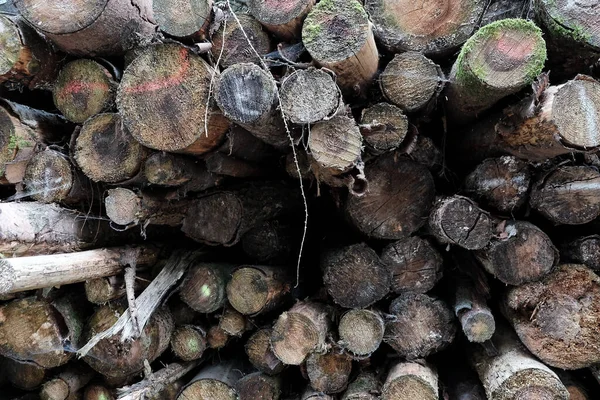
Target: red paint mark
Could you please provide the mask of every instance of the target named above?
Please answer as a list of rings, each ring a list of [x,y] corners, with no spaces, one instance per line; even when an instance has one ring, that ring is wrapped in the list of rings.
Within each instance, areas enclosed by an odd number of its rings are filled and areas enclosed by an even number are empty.
[[[263,0],[264,5],[263,8],[267,10],[275,10],[275,12],[280,9],[279,13],[284,14],[282,13],[293,11],[297,6],[298,1],[290,0]]]
[[[534,49],[535,42],[526,38],[522,40],[518,41],[514,38],[504,35],[496,42],[496,51],[500,53],[504,56],[514,61],[520,61],[525,59],[529,57]]]
[[[188,50],[184,48],[181,48],[179,54],[178,59],[180,66],[174,73],[166,77],[141,83],[136,85],[125,88],[125,92],[134,94],[160,90],[161,89],[178,85],[183,82],[190,67],[190,63],[188,57]]]
[[[66,84],[60,92],[59,91],[59,96],[64,98],[64,97],[83,92],[91,92],[96,90],[109,91],[108,84],[101,82],[96,82],[74,81],[70,81],[67,85]]]

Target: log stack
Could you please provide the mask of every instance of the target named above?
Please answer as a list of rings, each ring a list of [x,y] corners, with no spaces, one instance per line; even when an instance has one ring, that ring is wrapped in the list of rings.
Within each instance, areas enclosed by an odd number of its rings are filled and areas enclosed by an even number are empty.
[[[590,400],[600,398],[600,94],[600,8],[596,1],[536,0],[130,0],[8,0],[0,3],[0,399],[339,400]]]

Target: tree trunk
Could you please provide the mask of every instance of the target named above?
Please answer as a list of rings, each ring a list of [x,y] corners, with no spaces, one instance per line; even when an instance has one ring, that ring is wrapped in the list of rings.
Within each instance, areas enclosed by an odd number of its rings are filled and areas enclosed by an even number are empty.
[[[352,358],[343,352],[338,348],[334,347],[325,353],[313,353],[309,355],[306,361],[306,371],[312,388],[320,392],[329,394],[342,392],[347,387],[352,367]]]
[[[402,362],[398,363],[391,368],[384,384],[381,399],[384,400],[438,400],[438,375],[436,370],[424,361],[418,361],[416,362]]]
[[[370,153],[377,155],[397,149],[403,142],[407,135],[409,126],[407,117],[403,113],[398,107],[385,103],[379,103],[363,110],[359,128],[366,146]]]
[[[568,261],[584,264],[595,271],[600,270],[600,235],[591,235],[589,236],[581,237],[564,245],[560,254]]]
[[[255,316],[255,315],[268,312],[278,308],[283,304],[291,291],[292,283],[291,274],[281,267],[261,266],[241,266],[232,274],[231,279],[227,285],[227,298],[232,307],[242,314]]]
[[[300,37],[301,30],[304,19],[315,3],[315,0],[286,0],[273,8],[273,4],[265,0],[250,0],[249,5],[250,13],[268,30],[281,39],[288,42],[292,42]]]
[[[573,369],[586,368],[600,361],[600,329],[596,321],[600,308],[600,278],[591,270],[583,265],[563,264],[540,282],[534,282],[510,289],[505,295],[503,311],[515,329],[520,339],[530,351],[548,365],[563,369]]]
[[[211,20],[213,0],[189,0],[173,2],[165,0],[154,0],[152,4],[153,13],[160,30],[168,35],[179,38],[189,38],[195,41],[204,39],[208,30]]]
[[[369,18],[362,5],[358,0],[328,0],[313,7],[305,20],[302,30],[302,42],[315,62],[321,66],[332,70],[336,75],[338,85],[348,94],[356,95],[363,94],[377,72],[379,56]]]
[[[81,395],[80,390],[84,388],[93,377],[93,372],[87,368],[84,368],[71,366],[71,367],[62,372],[55,378],[44,383],[40,391],[40,400],[64,400],[77,398],[76,396]]]
[[[236,384],[242,377],[242,373],[240,369],[240,361],[226,360],[217,364],[204,367],[180,393],[177,400],[198,399],[229,400],[239,400],[238,392],[235,390]]]
[[[341,400],[376,400],[380,397],[376,397],[381,393],[381,383],[374,374],[363,372],[351,383],[349,384],[348,388],[344,393]]]
[[[422,110],[426,112],[434,108],[437,99],[445,84],[445,76],[439,66],[419,52],[410,51],[400,54],[396,54],[381,74],[379,84],[384,96],[392,103],[409,113],[417,112]]]
[[[426,357],[447,347],[454,339],[456,331],[456,325],[453,314],[448,305],[441,300],[424,294],[404,294],[392,301],[389,310],[393,317],[387,321],[384,339],[400,356],[410,360],[418,358]]]
[[[272,334],[272,328],[265,328],[257,331],[251,335],[245,345],[245,350],[250,362],[255,368],[264,373],[270,375],[277,375],[285,368],[284,364],[276,357],[271,348],[270,338]]]
[[[204,353],[207,347],[206,337],[206,333],[202,328],[192,325],[183,325],[176,328],[171,336],[170,343],[171,349],[175,355],[175,356],[184,361],[191,361],[200,359]]]
[[[254,372],[256,373],[251,373],[238,380],[235,386],[237,392],[239,396],[239,400],[254,400],[258,399],[263,400],[279,400],[281,392],[281,380],[279,377],[266,375],[260,372]]]
[[[143,226],[149,224],[175,226],[181,226],[185,217],[186,211],[190,204],[190,200],[186,199],[176,200],[170,201],[164,198],[150,194],[137,194],[133,190],[124,188],[109,189],[108,194],[104,201],[107,216],[113,223],[125,226],[141,224]]]
[[[44,382],[46,375],[46,369],[32,362],[21,362],[8,358],[0,358],[0,370],[9,383],[15,387],[23,390],[30,391],[34,390],[40,386]]]
[[[539,280],[549,273],[557,264],[559,254],[548,236],[539,228],[528,222],[514,221],[502,221],[495,229],[495,236],[484,249],[476,251],[475,255],[484,268],[498,279],[508,285],[518,285]]]
[[[339,322],[338,331],[341,345],[356,358],[360,359],[367,358],[379,348],[384,336],[385,326],[384,319],[378,311],[363,309],[354,309],[344,313]]]
[[[431,244],[428,240],[415,236],[388,244],[382,251],[381,260],[385,263],[392,274],[391,289],[394,293],[399,294],[406,292],[423,293],[427,292],[433,288],[438,281],[442,278],[443,272],[443,260],[441,255]]]
[[[229,127],[229,123],[209,101],[209,90],[211,79],[219,74],[201,58],[184,47],[172,43],[145,47],[124,72],[117,96],[117,104],[125,125],[136,140],[147,147],[162,151],[187,153],[197,155],[204,154],[219,145]],[[172,98],[178,98],[178,102],[173,102]],[[181,92],[190,94],[182,97]]]
[[[24,18],[33,26],[40,31],[62,50],[68,53],[80,56],[93,56],[120,55],[133,48],[150,40],[154,36],[156,29],[152,14],[151,2],[147,0],[137,0],[129,2],[114,0],[101,0],[91,3],[76,3],[54,2],[50,3],[38,0],[15,0],[15,4]]]
[[[287,365],[300,365],[311,352],[321,350],[325,344],[326,339],[331,327],[331,312],[328,306],[318,303],[307,301],[302,302],[298,302],[288,311],[281,314],[274,325],[272,334],[270,339],[273,352],[277,358]]]
[[[233,265],[212,263],[197,263],[189,269],[184,278],[179,290],[180,298],[190,307],[194,310],[201,313],[213,313],[225,305],[226,301],[226,286],[231,277],[234,267]]]
[[[381,261],[376,252],[365,244],[361,243],[325,252],[321,260],[321,268],[323,272],[324,285],[334,302],[345,308],[362,308],[367,307],[380,300],[389,293],[390,287],[391,273],[385,264]]]

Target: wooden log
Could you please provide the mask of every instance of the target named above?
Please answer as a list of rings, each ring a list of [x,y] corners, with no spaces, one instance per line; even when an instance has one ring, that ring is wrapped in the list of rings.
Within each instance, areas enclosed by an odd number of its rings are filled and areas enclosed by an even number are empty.
[[[81,327],[84,321],[80,304],[75,303],[75,299],[71,297],[64,297],[54,301],[39,300],[33,297],[26,297],[11,301],[0,306],[0,314],[2,318],[2,324],[0,324],[0,355],[20,361],[32,362],[43,368],[52,368],[65,364],[75,355],[65,343],[69,343],[76,348],[80,344]]]
[[[216,190],[202,195],[189,206],[181,230],[189,237],[199,242],[214,245],[232,246],[240,241],[243,235],[251,229],[271,219],[292,213],[301,207],[301,202],[297,191],[278,183],[256,182],[228,190]]]
[[[320,392],[330,394],[342,392],[346,389],[352,369],[352,358],[335,347],[324,353],[311,353],[306,360],[306,371],[312,388]]]
[[[578,238],[564,245],[561,249],[560,255],[568,261],[584,264],[595,271],[600,270],[600,235],[591,235]]]
[[[324,393],[317,391],[316,392],[309,384],[307,387],[299,398],[301,400],[334,400],[334,397]]]
[[[213,35],[211,53],[214,59],[219,61],[219,65],[224,69],[239,63],[251,63],[260,64],[261,60],[253,51],[239,51],[239,49],[248,49],[250,43],[260,56],[268,54],[272,49],[272,45],[268,33],[264,31],[262,26],[255,18],[250,15],[241,13],[237,15],[239,23],[229,13],[221,26]]]
[[[368,15],[358,0],[328,0],[320,2],[312,8],[307,17],[302,28],[302,42],[315,62],[321,66],[332,70],[336,75],[338,85],[348,94],[363,94],[377,72],[379,56]]]
[[[179,400],[194,399],[235,400],[239,399],[238,393],[235,389],[236,384],[242,376],[242,373],[239,366],[240,362],[231,360],[225,360],[213,365],[205,366],[180,393],[177,399]]]
[[[591,400],[590,395],[583,382],[576,378],[573,374],[562,370],[558,370],[554,372],[556,372],[559,378],[569,393],[569,400]]]
[[[250,327],[249,321],[246,316],[242,314],[229,305],[227,304],[224,308],[222,312],[219,316],[219,326],[228,336],[240,338]]]
[[[91,303],[99,305],[103,305],[110,301],[120,298],[126,294],[125,282],[122,276],[114,275],[113,276],[90,279],[86,280],[84,286],[85,287],[86,299]],[[136,285],[138,282],[136,279]]]
[[[410,360],[427,356],[444,349],[455,339],[456,326],[453,314],[448,305],[440,299],[423,294],[408,293],[398,297],[390,304],[389,312],[395,317],[386,322],[384,341],[390,345],[400,356]]]
[[[178,358],[184,361],[191,361],[200,359],[204,353],[207,347],[206,338],[206,333],[202,328],[192,325],[183,325],[178,327],[174,330],[170,340],[170,345],[173,352]]]
[[[424,165],[433,172],[441,173],[439,172],[444,169],[444,156],[440,148],[436,145],[432,139],[426,136],[420,135],[417,134],[413,146],[408,147],[405,152],[408,157],[414,161]]]
[[[37,0],[15,0],[15,4],[20,13],[27,22],[40,31],[62,50],[68,53],[81,56],[93,56],[120,55],[144,42],[149,41],[155,34],[156,26],[153,20],[151,2],[142,0],[131,2],[124,2],[112,0],[101,0],[91,3],[80,3],[74,4],[64,1],[48,3]]]
[[[215,326],[211,326],[207,332],[207,343],[209,348],[218,350],[224,348],[228,344],[230,337],[222,328],[217,325],[213,325]]]
[[[503,312],[515,329],[520,339],[533,354],[548,365],[563,369],[576,369],[588,367],[600,361],[600,348],[598,340],[600,330],[594,321],[598,312],[600,301],[600,278],[591,270],[583,265],[571,264],[563,264],[541,281],[527,284],[512,288],[506,293],[503,303]]]
[[[46,377],[46,369],[32,362],[22,362],[7,358],[2,357],[0,360],[0,369],[8,382],[15,387],[23,390],[30,391],[34,390],[40,386],[44,381]]]
[[[267,400],[279,400],[281,393],[281,387],[282,383],[280,378],[276,376],[270,376],[257,371],[244,376],[236,382],[235,388],[239,396],[239,400],[252,400],[256,399]]]
[[[140,337],[123,342],[121,342],[120,334],[112,335],[100,340],[82,359],[96,371],[107,377],[118,378],[124,377],[141,372],[144,368],[144,361],[151,362],[160,356],[164,350],[168,347],[169,339],[174,328],[172,318],[169,311],[165,308],[160,308],[153,313],[148,323],[142,330]],[[87,341],[99,333],[104,331],[114,325],[125,309],[117,305],[107,305],[98,309],[86,324],[85,333]]]
[[[378,256],[375,251],[364,243],[361,243],[332,250],[326,251],[321,260],[321,267],[323,271],[323,280],[329,294],[335,303],[346,308],[362,308],[367,307],[382,299],[390,291],[391,272]]]
[[[543,175],[533,184],[529,202],[531,207],[555,224],[578,225],[590,222],[600,216],[600,203],[597,199],[600,195],[600,174],[596,168],[588,166],[575,166],[563,165]]]
[[[308,301],[299,301],[290,310],[281,314],[274,325],[270,340],[273,352],[277,358],[287,365],[300,365],[311,352],[322,350],[326,339],[331,326],[331,313],[328,307],[324,304]]]
[[[45,382],[40,391],[40,400],[65,400],[75,398],[80,395],[79,391],[85,387],[93,377],[93,372],[90,370],[79,365],[72,365],[64,371],[51,380]]]
[[[59,68],[59,56],[40,35],[20,18],[16,16],[10,16],[5,14],[0,17],[0,26],[3,32],[0,36],[0,45],[3,60],[0,64],[0,83],[16,86],[23,85],[31,89],[45,89],[50,87],[54,80]]]
[[[198,312],[203,313],[211,313],[216,311],[225,305],[226,301],[226,290],[227,284],[231,277],[234,267],[233,265],[218,263],[196,263],[189,269],[184,278],[179,290],[180,297],[189,307]]]
[[[108,69],[93,60],[85,59],[78,59],[67,64],[61,69],[53,88],[53,97],[54,103],[58,110],[69,120],[76,123],[83,123],[89,118],[102,112],[108,111],[114,107],[116,92],[118,85]]]
[[[523,221],[503,221],[495,229],[496,235],[484,249],[476,251],[475,255],[483,267],[491,274],[504,283],[510,285],[517,285],[538,280],[548,274],[557,265],[559,253],[548,236],[540,229],[531,223]]]
[[[400,54],[396,54],[385,68],[380,77],[379,82],[382,93],[389,101],[409,113],[422,110],[427,111],[433,108],[438,97],[445,85],[445,77],[440,67],[420,52],[410,51]]]
[[[248,231],[242,238],[241,244],[245,254],[254,260],[261,263],[266,262],[273,264],[282,263],[288,260],[292,254],[295,248],[293,241],[295,237],[292,226],[275,220],[267,222]]]
[[[292,283],[291,274],[283,268],[279,267],[265,266],[241,266],[233,272],[230,280],[227,285],[227,298],[232,307],[242,314],[252,316],[274,310],[281,306],[291,291]]]
[[[204,160],[208,171],[215,175],[228,176],[236,178],[251,178],[271,176],[274,175],[272,170],[266,167],[260,166],[247,161],[235,158],[219,152],[214,152],[205,156]]]
[[[409,126],[408,119],[398,107],[385,103],[379,103],[363,110],[359,127],[365,143],[369,151],[374,154],[380,154],[397,149],[403,142],[407,135]]]
[[[428,364],[424,361],[418,361],[414,362],[401,362],[394,365],[389,371],[383,387],[381,400],[434,400],[438,399],[438,375],[434,367]]]
[[[513,333],[504,328],[495,334],[493,341],[498,353],[490,355],[481,347],[476,347],[471,357],[471,363],[477,372],[486,392],[487,399],[494,400],[508,400],[544,398],[562,400],[569,399],[569,394],[555,373],[525,350]]]
[[[496,158],[490,158],[485,160],[476,167],[465,179],[465,189],[469,195],[473,196],[487,206],[495,209],[504,214],[511,214],[519,210],[525,203],[527,199],[532,178],[532,171],[527,163],[512,156],[503,156]]]
[[[363,309],[354,309],[345,313],[339,321],[338,330],[341,346],[356,358],[361,359],[370,357],[372,353],[378,349],[383,339],[385,328],[385,324],[382,316],[378,311]]]
[[[485,342],[491,339],[495,331],[495,318],[487,304],[484,295],[477,290],[474,282],[465,276],[455,279],[454,283],[455,291],[454,304],[453,302],[454,311],[460,322],[464,334],[470,342],[481,343]]]
[[[340,400],[376,400],[381,392],[381,383],[373,373],[363,372],[351,383],[349,384],[347,389]]]
[[[271,347],[270,338],[272,334],[272,328],[265,328],[258,330],[249,337],[245,345],[245,351],[251,364],[258,370],[268,375],[277,375],[285,368],[284,364],[276,357]]]
[[[141,224],[142,225],[153,224],[157,225],[180,226],[183,222],[187,208],[191,202],[184,199],[170,201],[161,196],[142,193],[138,194],[131,189],[121,188],[107,190],[107,196],[104,200],[107,216],[113,223],[124,226]]]
[[[209,102],[209,90],[211,78],[218,74],[204,60],[187,48],[172,43],[144,47],[124,72],[117,94],[117,105],[125,126],[137,141],[147,147],[162,151],[179,152],[197,155],[206,153],[220,144],[229,126],[229,122]],[[180,93],[189,93],[181,98]],[[178,98],[178,102],[173,102],[172,98]]]
[[[144,162],[143,167],[143,174],[148,183],[152,185],[171,187],[181,187],[181,191],[185,193],[190,192],[200,192],[215,186],[219,185],[222,179],[209,172],[204,162],[200,160],[170,153],[160,152],[152,153]]]
[[[271,74],[255,64],[249,63],[238,63],[226,69],[219,77],[215,89],[215,99],[223,114],[232,121],[241,126],[263,141],[279,149],[286,149],[291,143],[287,137],[281,113],[277,108],[278,104],[277,86]]]
[[[531,83],[541,73],[546,57],[546,49],[541,30],[530,21],[519,19],[507,19],[497,21],[483,27],[471,38],[466,42],[452,68],[446,93],[447,102],[446,106],[450,116],[455,122],[464,123],[474,118],[503,98],[521,90]]]
[[[442,197],[438,199],[434,205],[429,218],[428,225],[431,232],[440,243],[449,244],[453,244],[469,250],[476,250],[484,248],[490,241],[492,234],[493,223],[491,218],[487,212],[483,210],[473,201],[466,197],[455,195],[454,196]]]
[[[171,36],[179,38],[190,38],[196,41],[204,39],[208,30],[211,20],[213,0],[187,0],[175,2],[163,0],[156,0],[152,2],[153,14],[161,31]]]
[[[0,293],[13,293],[42,288],[71,284],[101,277],[114,275],[121,272],[125,266],[133,262],[141,266],[154,264],[158,256],[158,248],[151,246],[130,247],[123,247],[108,248],[69,253],[0,259]]]
[[[416,236],[391,243],[382,250],[381,259],[392,273],[391,289],[394,293],[399,294],[406,292],[425,293],[432,289],[438,281],[442,278],[443,272],[443,260],[441,255],[431,244],[428,240]]]
[[[304,19],[315,3],[315,0],[288,0],[284,3],[277,4],[276,8],[275,6],[267,0],[251,0],[248,5],[250,13],[268,30],[276,36],[285,41],[293,41],[301,36],[301,30]]]
[[[107,388],[97,384],[93,384],[95,385],[90,385],[86,387],[85,392],[84,390],[83,400],[113,400],[115,399],[111,391]]]
[[[350,196],[346,202],[344,211],[349,220],[361,233],[374,238],[391,240],[406,238],[423,226],[433,203],[435,192],[433,178],[428,170],[423,166],[415,162],[398,157],[393,152],[379,157],[372,163],[366,165],[365,170],[366,179],[369,183],[369,191],[362,196]]]
[[[365,7],[372,19],[375,26],[374,31],[379,41],[388,52],[397,53],[408,51],[417,51],[423,53],[427,56],[440,56],[448,54],[466,41],[473,33],[484,11],[486,4],[483,0],[469,1],[451,0],[435,3],[415,3],[405,0],[398,2],[391,0],[365,0]]]
[[[340,90],[331,75],[323,70],[310,67],[308,69],[302,70],[297,70],[286,76],[281,83],[280,94],[282,111],[289,120],[296,124],[312,124],[322,120],[333,116],[339,109],[343,105],[343,101]]]

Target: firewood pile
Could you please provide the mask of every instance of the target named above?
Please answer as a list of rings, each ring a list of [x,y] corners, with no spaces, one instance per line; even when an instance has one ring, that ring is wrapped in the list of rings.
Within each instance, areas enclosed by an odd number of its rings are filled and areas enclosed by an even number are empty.
[[[593,0],[10,0],[0,4],[0,399],[357,400],[590,400],[600,398],[600,179],[600,74],[600,4]]]

